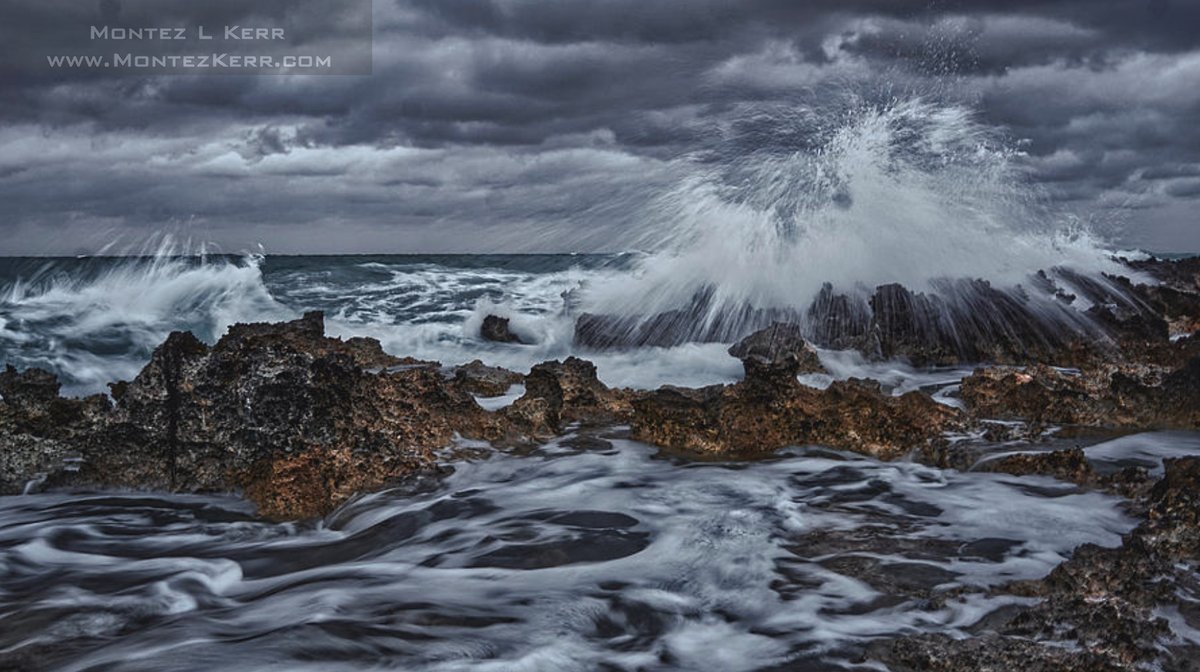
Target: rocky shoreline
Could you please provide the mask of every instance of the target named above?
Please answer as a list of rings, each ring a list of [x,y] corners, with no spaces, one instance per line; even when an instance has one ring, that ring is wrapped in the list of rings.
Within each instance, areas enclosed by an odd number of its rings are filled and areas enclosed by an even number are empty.
[[[1044,580],[1005,587],[1009,594],[1039,598],[1037,605],[986,619],[977,637],[961,640],[926,634],[875,643],[867,655],[897,670],[1033,669],[1038,670],[1126,670],[1152,663],[1166,670],[1196,670],[1197,650],[1165,642],[1167,612],[1200,629],[1200,578],[1200,457],[1169,461],[1159,481],[1138,468],[1107,475],[1096,474],[1079,447],[1047,452],[1037,445],[1049,428],[1065,426],[1120,430],[1200,427],[1200,263],[1189,261],[1130,264],[1160,280],[1157,286],[1110,278],[1122,291],[1119,299],[1099,284],[1089,285],[1089,315],[1107,337],[1049,338],[1038,329],[989,337],[983,322],[968,333],[969,351],[1001,365],[980,368],[962,381],[956,406],[942,403],[923,390],[896,396],[874,380],[836,380],[823,389],[802,385],[797,375],[821,372],[821,361],[800,327],[782,321],[750,335],[729,350],[743,362],[745,377],[737,383],[696,389],[667,386],[651,391],[609,388],[598,379],[594,364],[579,358],[545,362],[522,374],[476,362],[454,367],[387,354],[376,339],[327,337],[320,312],[276,324],[238,324],[211,347],[187,332],[172,333],[133,380],[111,384],[111,395],[64,399],[53,373],[9,368],[0,374],[0,496],[53,488],[119,488],[187,492],[241,492],[267,518],[287,520],[324,516],[354,495],[441,469],[435,452],[463,438],[505,448],[536,444],[582,427],[628,426],[630,437],[671,451],[741,459],[767,455],[784,446],[813,444],[887,460],[911,459],[937,467],[1045,475],[1126,496],[1145,520],[1117,549],[1084,547]],[[830,294],[821,303],[830,342],[921,364],[945,363],[956,358],[944,331],[917,329],[934,298],[882,286],[871,300],[874,317],[863,323],[845,298]],[[1001,439],[1031,449],[984,461],[985,444]],[[524,394],[499,410],[486,410],[476,399],[501,396],[520,383]],[[493,340],[518,342],[499,317],[485,323]],[[991,307],[1015,311],[1005,298]]]

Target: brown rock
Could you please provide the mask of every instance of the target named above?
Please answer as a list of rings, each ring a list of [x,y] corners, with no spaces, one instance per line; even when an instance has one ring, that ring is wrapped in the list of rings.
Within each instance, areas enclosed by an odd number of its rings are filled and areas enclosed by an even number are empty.
[[[513,385],[521,383],[525,378],[520,374],[500,367],[487,366],[477,359],[469,363],[454,368],[454,381],[459,388],[471,394],[483,397],[493,397],[505,395]]]
[[[1023,419],[1036,424],[1070,424],[1100,427],[1134,427],[1141,428],[1172,427],[1189,428],[1200,427],[1200,356],[1177,370],[1165,372],[1159,367],[1129,364],[1123,365],[1108,364],[1073,374],[1042,365],[1022,369],[1004,368],[979,369],[962,381],[960,396],[977,417],[1005,419]]]
[[[77,469],[81,454],[104,422],[110,408],[109,400],[101,394],[81,399],[65,399],[58,396],[60,383],[52,373],[37,368],[19,372],[9,365],[0,375],[0,471],[0,495],[21,493],[28,484],[36,486],[54,474]]]
[[[1068,449],[1044,452],[1023,453],[1005,456],[984,462],[976,467],[981,471],[1004,473],[1016,475],[1047,475],[1065,481],[1081,484],[1087,484],[1095,481],[1097,475],[1081,449],[1076,447]]]
[[[225,491],[241,489],[270,516],[288,518],[323,514],[358,489],[375,489],[402,475],[435,466],[432,450],[449,444],[455,435],[487,440],[505,437],[513,430],[505,418],[480,409],[469,392],[444,375],[438,363],[392,357],[375,340],[326,338],[321,313],[310,313],[297,321],[274,324],[236,325],[211,348],[184,331],[171,334],[133,381],[119,386],[117,406],[110,411],[104,397],[85,400],[50,398],[58,383],[39,373],[5,373],[0,382],[10,392],[0,418],[0,446],[19,446],[22,459],[0,459],[0,468],[14,471],[0,478],[9,492],[17,487],[19,471],[59,460],[75,451],[83,460],[51,470],[49,484],[114,486],[182,491]]]
[[[960,425],[963,420],[959,412],[935,402],[926,395],[915,391],[896,398],[883,393],[876,382],[859,380],[837,381],[824,391],[800,385],[795,379],[794,358],[774,367],[748,358],[746,379],[734,385],[708,387],[696,390],[668,386],[634,399],[633,438],[670,448],[709,453],[764,453],[789,445],[817,444],[864,453],[882,459],[894,459],[936,442],[944,432]]]
[[[311,518],[324,515],[356,493],[376,491],[405,476],[428,468],[423,455],[381,456],[369,453],[356,453],[348,449],[325,446],[315,446],[300,453],[260,463],[246,477],[245,496],[258,505],[258,514],[277,519]]]
[[[602,424],[627,421],[631,414],[629,391],[609,389],[597,378],[595,364],[575,357],[570,357],[561,362],[555,360],[535,365],[525,379],[525,394],[504,410],[504,415],[526,432],[536,437],[545,437],[560,434],[569,423]]]

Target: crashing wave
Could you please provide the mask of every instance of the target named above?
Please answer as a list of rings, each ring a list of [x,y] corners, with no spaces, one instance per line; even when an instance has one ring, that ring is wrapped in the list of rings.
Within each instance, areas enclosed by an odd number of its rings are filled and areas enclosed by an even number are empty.
[[[715,150],[686,157],[679,186],[656,202],[638,242],[652,252],[621,280],[587,288],[579,300],[585,314],[577,324],[576,341],[587,346],[666,345],[690,341],[731,341],[780,318],[803,324],[812,341],[832,348],[849,342],[888,357],[886,344],[865,344],[896,307],[911,323],[902,328],[927,333],[963,360],[981,356],[974,333],[981,330],[1037,345],[1096,329],[1085,315],[1086,300],[1073,305],[1063,300],[1084,277],[1103,284],[1105,273],[1129,273],[1098,240],[1078,225],[1056,226],[1024,178],[1020,152],[1006,146],[993,130],[979,123],[970,109],[916,98],[873,105],[833,98],[824,109],[754,109],[727,125]]]

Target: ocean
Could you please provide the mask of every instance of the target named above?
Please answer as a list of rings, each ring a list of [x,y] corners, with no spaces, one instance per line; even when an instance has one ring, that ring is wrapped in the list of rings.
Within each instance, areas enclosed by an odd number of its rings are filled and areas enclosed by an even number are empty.
[[[880,638],[923,633],[965,637],[985,631],[989,618],[1033,599],[986,588],[1044,576],[1083,543],[1113,547],[1138,523],[1118,496],[1050,478],[938,469],[908,461],[882,462],[820,446],[792,446],[755,461],[686,458],[632,440],[627,426],[572,431],[537,448],[502,449],[458,439],[440,455],[445,473],[358,495],[321,520],[265,522],[235,495],[79,491],[0,497],[0,669],[87,671],[604,671],[879,670],[863,651]],[[799,318],[826,288],[863,307],[879,285],[898,283],[997,333],[1025,333],[1032,323],[1050,333],[1088,327],[1089,296],[1104,298],[1110,272],[1143,280],[1087,229],[1050,212],[1023,179],[1022,156],[966,108],[914,98],[872,107],[855,98],[851,107],[822,115],[806,109],[769,119],[770,134],[737,124],[709,152],[676,161],[683,176],[610,243],[624,254],[300,256],[208,254],[161,239],[124,256],[0,259],[0,364],[52,370],[68,395],[105,393],[109,382],[132,379],[171,331],[188,330],[211,344],[234,323],[291,320],[310,310],[324,310],[329,335],[374,337],[391,353],[455,365],[477,360],[526,373],[534,363],[575,355],[595,362],[601,381],[612,387],[700,386],[738,381],[744,369],[726,348],[773,314]],[[1101,473],[1136,465],[1161,474],[1161,458],[1200,452],[1200,432],[1061,433],[1035,444],[971,437],[985,456],[1080,446]],[[849,377],[873,378],[891,395],[921,389],[954,406],[959,383],[980,361],[933,369],[867,359],[853,351],[819,351],[826,373],[800,377],[815,388]],[[584,312],[635,320],[670,314],[671,343],[598,350],[575,344],[575,323]],[[504,316],[526,344],[485,342],[479,328],[489,314]],[[1168,614],[1175,640],[1200,645],[1200,635],[1177,614]],[[481,403],[494,410],[521,394],[519,387]],[[996,296],[1023,310],[999,315]]]
[[[630,440],[620,427],[567,435],[530,452],[495,451],[464,441],[446,449],[452,474],[357,497],[322,520],[280,524],[262,521],[237,497],[132,492],[74,492],[0,498],[0,659],[66,670],[773,670],[878,669],[860,661],[864,647],[876,638],[920,632],[967,634],[990,612],[1028,599],[977,592],[930,601],[932,591],[1042,577],[1084,542],[1114,547],[1135,523],[1117,497],[1043,477],[940,470],[908,462],[885,463],[817,447],[794,447],[762,461],[691,461]],[[323,256],[300,257],[163,255],[125,258],[7,259],[0,263],[0,353],[5,364],[46,367],[61,376],[67,394],[103,393],[109,381],[131,378],[169,331],[187,329],[212,342],[233,322],[288,320],[308,310],[324,310],[332,335],[376,337],[389,352],[455,364],[477,359],[522,371],[538,361],[574,354],[594,360],[608,385],[650,388],[666,383],[696,386],[738,380],[742,366],[718,343],[592,351],[571,345],[575,302],[588,285],[635,280],[645,259],[638,255]],[[896,362],[870,363],[847,353],[821,353],[830,375],[806,381],[814,385],[853,375],[876,377],[895,393],[921,388],[945,400],[967,368],[918,370]],[[1200,434],[1190,431],[1082,438],[1098,468],[1109,470],[1200,450]],[[486,343],[477,332],[485,314],[504,314],[532,345]],[[1038,449],[1081,442],[1062,438]]]

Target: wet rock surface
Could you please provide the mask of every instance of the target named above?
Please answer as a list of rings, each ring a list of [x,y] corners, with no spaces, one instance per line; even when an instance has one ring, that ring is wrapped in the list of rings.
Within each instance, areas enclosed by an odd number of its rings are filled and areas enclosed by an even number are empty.
[[[583,313],[576,320],[574,331],[574,342],[583,347],[599,349],[646,347],[669,347],[689,342],[728,342],[735,341],[758,328],[768,326],[776,322],[793,322],[798,316],[793,311],[782,309],[763,309],[747,306],[735,311],[713,313],[714,289],[710,287],[695,293],[686,307],[650,315],[635,315],[629,316]]]
[[[527,344],[527,341],[523,339],[517,334],[510,329],[510,319],[494,315],[487,315],[482,322],[480,329],[480,335],[484,340],[503,343],[510,343]]]
[[[376,489],[400,477],[434,467],[433,452],[458,436],[502,443],[555,438],[571,427],[631,424],[634,438],[666,448],[717,455],[763,454],[788,445],[818,444],[890,460],[909,455],[939,467],[970,468],[979,456],[947,440],[947,433],[977,433],[986,439],[1036,441],[1049,428],[1060,425],[1113,428],[1200,427],[1200,338],[1169,339],[1157,312],[1121,301],[1141,291],[1146,306],[1158,306],[1144,285],[1076,279],[1072,287],[1103,308],[1121,330],[1125,351],[1071,371],[1043,365],[982,368],[961,382],[961,410],[935,402],[925,390],[896,396],[872,380],[842,379],[821,390],[799,384],[796,375],[824,370],[801,325],[776,321],[736,343],[728,352],[742,360],[746,376],[738,384],[692,389],[667,386],[651,392],[610,389],[598,379],[594,364],[575,357],[535,365],[526,376],[476,361],[453,368],[386,354],[375,339],[328,339],[319,313],[289,323],[236,325],[211,348],[186,332],[170,334],[135,380],[112,384],[112,398],[61,399],[57,380],[47,372],[7,370],[0,377],[0,434],[7,449],[0,453],[0,480],[5,492],[19,492],[32,482],[49,486],[94,484],[185,491],[244,490],[269,516],[300,517],[323,514],[354,492]],[[973,325],[951,321],[939,335],[926,332],[948,308],[937,300],[893,285],[878,288],[866,311],[827,286],[809,313],[822,336],[844,345],[869,336],[879,354],[937,361],[950,358],[965,341],[999,328],[998,318],[977,317]],[[986,469],[1047,474],[1092,486],[1100,485],[1075,455],[1018,456],[991,462]],[[975,339],[972,352],[1011,357],[1025,336],[1007,332],[989,345]],[[483,410],[472,397],[497,397],[523,381],[524,396],[496,413]],[[969,283],[960,296],[983,296],[992,308],[1017,299],[995,296],[987,284]],[[1012,303],[1005,325],[1031,319]],[[942,338],[952,330],[958,340],[953,348]],[[1017,421],[1009,426],[982,423],[994,419]],[[1006,426],[1007,438],[992,435]]]
[[[92,438],[100,429],[110,409],[109,399],[101,394],[81,399],[66,399],[59,396],[60,382],[51,374],[36,368],[20,372],[9,365],[0,375],[0,495],[18,493],[43,481],[51,473],[77,470],[84,447],[92,443]]]
[[[570,357],[561,362],[556,360],[535,365],[525,379],[525,394],[504,410],[504,416],[532,437],[545,438],[561,434],[569,424],[578,423],[594,425],[626,422],[631,415],[630,400],[632,392],[611,389],[598,380],[595,364],[575,357]]]
[[[732,341],[777,322],[803,323],[803,337],[819,347],[837,350],[855,349],[871,360],[904,359],[919,367],[985,362],[1022,365],[1036,363],[1071,366],[1112,360],[1125,351],[1164,347],[1170,335],[1190,334],[1200,328],[1200,298],[1195,259],[1177,261],[1149,260],[1126,262],[1136,280],[1121,276],[1090,277],[1061,268],[1035,275],[1027,284],[1004,290],[979,279],[945,280],[934,283],[930,291],[920,291],[895,283],[876,286],[869,294],[840,292],[827,283],[804,312],[744,306],[735,310],[716,311],[711,292],[699,292],[685,308],[648,315],[623,316],[582,313],[575,324],[575,344],[596,349],[677,345],[687,342]]]
[[[1043,365],[1020,368],[1004,367],[981,369],[961,382],[961,396],[971,410],[980,417],[1024,420],[1032,424],[1068,424],[1101,427],[1176,428],[1200,428],[1200,356],[1173,370],[1164,367],[1110,364],[1078,371],[1066,371]]]
[[[1145,521],[1124,537],[1120,548],[1104,548],[1087,543],[1043,580],[1008,585],[1007,589],[1017,595],[1041,598],[1037,604],[1015,610],[984,625],[976,637],[958,640],[933,634],[879,641],[868,648],[867,657],[887,664],[893,670],[935,670],[944,671],[1032,669],[1045,670],[1195,670],[1200,657],[1200,646],[1175,638],[1164,615],[1172,612],[1194,629],[1200,617],[1194,605],[1200,596],[1200,576],[1196,573],[1200,555],[1200,457],[1165,461],[1163,477],[1144,496]]]
[[[1096,482],[1096,474],[1091,464],[1087,459],[1082,449],[1075,447],[1067,449],[1043,452],[1022,453],[1004,456],[988,460],[976,467],[981,471],[996,472],[1017,475],[1047,475],[1064,481],[1082,484],[1088,484]]]
[[[1073,493],[1097,489],[1131,498],[1129,511],[1146,518],[1116,549],[1085,544],[1044,579],[1012,583],[988,592],[1036,601],[986,615],[964,640],[928,633],[874,642],[863,655],[894,670],[1195,670],[1200,650],[1172,634],[1167,617],[1200,630],[1200,498],[1200,458],[1168,461],[1158,482],[1140,467],[1101,474],[1079,446],[1051,450],[1039,444],[1058,427],[1200,429],[1200,339],[1170,335],[1197,322],[1196,277],[1188,266],[1145,266],[1165,283],[1152,286],[1112,277],[1105,282],[1045,277],[1064,303],[1082,300],[1106,337],[1089,345],[1036,323],[1034,303],[975,282],[960,289],[961,304],[887,284],[862,302],[826,289],[810,309],[805,328],[774,314],[754,313],[710,326],[704,337],[719,341],[741,324],[767,324],[729,349],[745,368],[742,382],[695,389],[667,386],[651,392],[608,388],[599,378],[594,364],[575,357],[537,364],[525,375],[475,361],[456,367],[389,355],[376,340],[327,338],[320,313],[282,324],[238,324],[211,347],[185,331],[171,334],[135,379],[111,385],[112,397],[62,398],[56,377],[38,369],[0,372],[0,495],[47,487],[112,487],[188,492],[241,491],[268,518],[293,519],[323,516],[354,496],[438,472],[436,452],[461,437],[503,446],[527,446],[583,428],[606,428],[670,450],[726,457],[762,456],[782,447],[811,444],[892,460],[907,458],[942,468],[1057,478]],[[850,575],[894,599],[945,603],[955,573],[916,562],[883,561],[868,555],[879,546],[879,534],[867,527],[809,533],[795,553],[834,572]],[[1019,365],[978,368],[956,391],[961,409],[936,402],[926,389],[897,395],[876,381],[851,378],[818,389],[801,384],[796,376],[825,370],[809,341],[927,364],[958,362],[964,356]],[[566,551],[553,543],[482,555],[484,565],[526,569],[636,554],[645,543],[636,532],[614,538],[608,551]],[[643,343],[671,344],[676,316],[637,326]],[[952,552],[1002,557],[1012,540],[982,539]],[[523,382],[524,395],[498,412],[485,411],[473,397],[498,397]],[[567,448],[605,452],[609,442],[583,434],[562,442]],[[850,499],[856,487],[871,497],[887,491],[887,482],[865,480],[840,493]],[[906,514],[936,519],[941,508],[907,503]],[[512,342],[506,324],[485,323],[497,340]],[[822,551],[853,549],[861,543],[860,555],[822,558]],[[986,442],[1005,445],[1005,455],[980,455]],[[958,587],[956,596],[984,589]],[[683,318],[702,313],[701,301]]]
[[[1146,273],[1168,287],[1181,291],[1200,294],[1200,257],[1191,257],[1186,259],[1170,260],[1151,258],[1142,260],[1124,261],[1132,269]]]
[[[453,371],[455,384],[461,389],[472,394],[484,397],[494,397],[506,394],[511,387],[524,381],[524,375],[503,368],[485,365],[481,360],[476,359],[466,364],[455,367]]]
[[[633,399],[632,431],[636,439],[672,449],[715,454],[748,454],[768,452],[787,445],[817,444],[864,453],[882,459],[894,459],[938,442],[945,432],[961,426],[965,420],[956,410],[933,401],[927,394],[913,392],[896,397],[884,393],[876,381],[855,379],[834,382],[824,391],[802,385],[796,380],[802,363],[793,354],[772,361],[752,354],[743,359],[746,377],[738,384],[691,389],[668,386]]]
[[[1071,348],[1077,334],[1022,291],[1001,292],[982,280],[948,282],[939,295],[914,292],[898,284],[879,286],[869,301],[874,319],[862,350],[870,356],[882,359],[903,358],[922,366],[984,361],[1006,362],[1044,361],[1058,356]]]
[[[729,354],[743,361],[751,359],[756,362],[776,367],[781,366],[787,359],[794,359],[796,363],[796,371],[801,374],[825,372],[816,351],[805,339],[802,327],[797,324],[779,322],[748,336],[729,348]]]
[[[507,432],[507,423],[479,407],[471,396],[444,376],[438,363],[396,358],[383,352],[377,341],[357,338],[342,340],[324,336],[322,315],[313,312],[294,322],[236,325],[211,348],[184,331],[171,334],[135,379],[112,387],[115,404],[110,409],[104,396],[75,401],[51,396],[45,373],[6,374],[12,393],[6,395],[5,456],[31,454],[16,446],[33,444],[44,458],[47,485],[96,485],[177,491],[244,491],[265,516],[299,518],[324,514],[355,491],[376,489],[395,479],[433,467],[432,449],[448,444],[455,435],[495,440]],[[52,463],[61,454],[78,458],[65,466]],[[17,490],[10,477],[5,491]]]
[[[580,315],[575,326],[575,343],[597,349],[650,346],[672,346],[687,342],[729,341],[779,322],[803,322],[803,337],[820,347],[839,350],[854,349],[873,360],[904,359],[920,367],[986,361],[1010,363],[1081,360],[1107,356],[1114,347],[1101,325],[1078,319],[1060,302],[1032,296],[1024,288],[1003,291],[982,280],[941,281],[934,292],[916,292],[899,284],[880,285],[869,295],[838,293],[827,283],[802,315],[787,310],[746,307],[734,311],[709,314],[711,297],[699,294],[688,308],[644,316]],[[1130,315],[1152,321],[1154,311],[1118,290],[1096,290],[1122,307],[1114,325],[1129,329]],[[1053,280],[1042,275],[1048,289],[1055,292]],[[1167,338],[1164,320],[1162,338]]]

